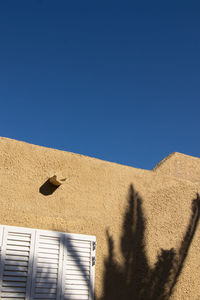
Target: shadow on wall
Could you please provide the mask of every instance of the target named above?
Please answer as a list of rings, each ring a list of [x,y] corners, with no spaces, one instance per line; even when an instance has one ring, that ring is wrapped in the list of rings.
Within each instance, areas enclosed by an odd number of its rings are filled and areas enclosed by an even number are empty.
[[[146,223],[142,207],[142,199],[137,192],[135,192],[133,187],[131,184],[127,208],[124,217],[121,240],[121,251],[123,258],[123,265],[119,264],[115,257],[115,249],[113,238],[107,230],[107,238],[109,253],[105,262],[103,296],[98,300],[166,300],[170,299],[175,286],[183,268],[190,246],[200,218],[200,198],[198,194],[196,199],[193,200],[192,205],[192,210],[190,220],[183,239],[177,252],[172,248],[168,250],[161,249],[156,262],[153,268],[149,267],[145,244],[144,234],[145,234]]]
[[[58,187],[59,186],[53,186],[55,185],[51,184],[49,179],[39,188],[39,192],[44,195],[46,196],[50,195],[54,193]]]

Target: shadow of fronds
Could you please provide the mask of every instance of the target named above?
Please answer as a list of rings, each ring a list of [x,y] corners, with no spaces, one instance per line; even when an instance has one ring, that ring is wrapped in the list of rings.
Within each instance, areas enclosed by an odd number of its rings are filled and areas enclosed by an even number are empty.
[[[182,270],[200,218],[200,199],[199,194],[192,202],[192,206],[190,219],[183,239],[178,250],[172,248],[168,250],[160,249],[156,262],[153,268],[149,265],[145,244],[145,236],[146,222],[142,206],[143,201],[139,194],[134,189],[131,184],[130,188],[127,208],[125,212],[122,230],[122,235],[120,240],[123,263],[119,264],[116,259],[115,254],[115,247],[113,239],[108,230],[106,232],[109,253],[104,266],[104,277],[103,296],[98,300],[167,300],[171,297]]]

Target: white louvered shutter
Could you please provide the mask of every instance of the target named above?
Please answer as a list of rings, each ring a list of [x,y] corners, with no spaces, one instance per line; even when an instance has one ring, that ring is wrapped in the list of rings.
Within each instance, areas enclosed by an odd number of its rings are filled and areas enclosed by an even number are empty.
[[[89,236],[75,235],[65,234],[64,251],[63,269],[62,288],[62,299],[77,300],[93,300],[94,289],[93,285],[94,279],[95,252],[96,241],[95,237]]]
[[[94,290],[94,275],[95,253],[96,238],[92,236],[74,234],[70,234],[48,231],[37,230],[19,227],[5,226],[0,226],[0,299],[5,300],[43,300],[51,299],[58,300],[62,299],[77,300],[93,300]]]
[[[36,230],[36,234],[35,251],[34,260],[32,288],[32,299],[42,300],[47,299],[60,299],[61,286],[61,282],[60,277],[61,279],[62,266],[63,248],[63,244],[62,240],[63,236],[62,234],[56,232]]]
[[[3,229],[3,242],[2,244],[0,274],[1,278],[0,287],[0,299],[14,299],[16,300],[29,299],[30,293],[30,288],[32,260],[34,239],[34,235],[35,231],[30,229],[19,228],[4,226]]]

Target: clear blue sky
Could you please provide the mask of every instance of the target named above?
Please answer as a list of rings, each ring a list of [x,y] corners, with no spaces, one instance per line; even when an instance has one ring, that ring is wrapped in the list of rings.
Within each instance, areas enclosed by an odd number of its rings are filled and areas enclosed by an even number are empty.
[[[0,2],[0,135],[44,146],[70,151],[149,170],[171,152],[176,151],[199,157],[200,146],[200,1],[148,1],[96,1],[25,0],[7,0]]]

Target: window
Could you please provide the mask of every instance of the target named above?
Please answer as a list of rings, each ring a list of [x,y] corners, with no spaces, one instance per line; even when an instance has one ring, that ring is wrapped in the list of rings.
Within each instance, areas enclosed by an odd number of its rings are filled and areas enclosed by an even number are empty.
[[[96,238],[92,236],[56,232],[9,226],[0,226],[0,299],[30,300],[35,299],[39,300],[52,299],[89,300],[93,300],[95,259]]]

